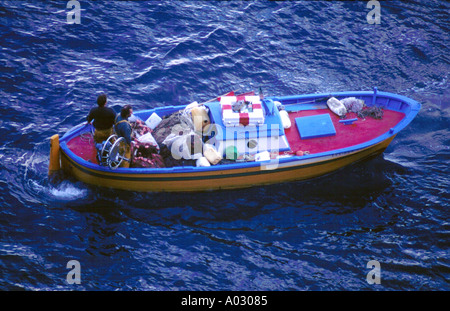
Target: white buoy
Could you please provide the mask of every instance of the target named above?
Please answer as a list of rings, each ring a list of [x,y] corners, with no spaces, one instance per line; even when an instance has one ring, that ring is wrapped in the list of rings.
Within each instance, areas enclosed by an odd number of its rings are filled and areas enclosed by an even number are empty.
[[[278,101],[274,101],[274,103],[278,109],[279,111],[281,120],[284,128],[287,129],[291,127],[291,122],[288,113],[285,109],[283,105],[279,102]]]
[[[327,101],[327,105],[331,111],[332,111],[337,115],[341,117],[345,116],[347,112],[347,111],[344,105],[341,101],[334,97],[332,97]]]

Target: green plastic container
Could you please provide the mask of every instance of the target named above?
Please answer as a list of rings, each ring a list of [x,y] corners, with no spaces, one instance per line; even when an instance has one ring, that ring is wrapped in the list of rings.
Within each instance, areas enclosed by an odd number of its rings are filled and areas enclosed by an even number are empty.
[[[231,160],[235,160],[237,159],[239,154],[238,155],[238,151],[236,147],[237,146],[228,146],[225,151],[226,157],[226,159]]]

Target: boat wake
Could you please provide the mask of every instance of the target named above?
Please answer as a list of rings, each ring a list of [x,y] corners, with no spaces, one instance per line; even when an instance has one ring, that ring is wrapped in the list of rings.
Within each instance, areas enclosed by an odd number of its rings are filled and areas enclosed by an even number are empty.
[[[69,181],[64,181],[60,183],[54,184],[43,185],[33,179],[30,183],[31,188],[40,195],[45,195],[50,196],[50,199],[54,199],[58,200],[69,201],[75,200],[86,197],[88,192],[87,189],[83,189],[75,185]]]
[[[54,197],[58,199],[65,200],[75,200],[81,198],[86,197],[87,193],[87,189],[81,189],[69,182],[64,182],[54,187],[50,186],[50,188],[48,188],[49,193]]]
[[[72,201],[86,197],[88,193],[87,189],[72,180],[64,178],[63,172],[58,172],[48,177],[48,141],[36,143],[32,151],[28,151],[9,156],[16,159],[13,164],[20,169],[14,170],[12,163],[9,166],[13,172],[13,174],[22,175],[23,177],[19,179],[25,181],[25,183],[14,185],[18,188],[24,188],[26,195],[22,197],[30,202],[39,202],[39,198],[43,198],[49,201]],[[12,180],[17,180],[17,178],[9,178]],[[20,158],[17,154],[21,154]]]

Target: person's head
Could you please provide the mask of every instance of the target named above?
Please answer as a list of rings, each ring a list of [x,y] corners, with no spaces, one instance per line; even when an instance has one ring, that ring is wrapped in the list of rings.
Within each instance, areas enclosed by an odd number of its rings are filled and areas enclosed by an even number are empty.
[[[132,112],[133,112],[132,107],[131,105],[125,105],[121,110],[121,117],[123,118],[127,118],[131,116]]]
[[[105,106],[107,102],[107,98],[106,94],[103,94],[99,95],[97,99],[97,103],[99,107],[103,107]]]

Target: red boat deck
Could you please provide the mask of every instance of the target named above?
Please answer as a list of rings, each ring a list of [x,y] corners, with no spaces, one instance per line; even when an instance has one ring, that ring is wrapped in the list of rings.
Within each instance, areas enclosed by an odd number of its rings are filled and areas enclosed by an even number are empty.
[[[339,122],[340,118],[328,109],[319,109],[317,110],[306,110],[295,112],[290,112],[289,116],[292,124],[290,128],[284,130],[292,151],[308,151],[312,154],[349,147],[355,145],[371,140],[387,132],[391,128],[395,126],[399,121],[405,117],[404,113],[388,110],[384,110],[384,114],[382,119],[375,119],[371,117],[366,117],[366,119],[359,119],[349,126]],[[295,120],[299,117],[309,116],[329,113],[337,134],[332,136],[305,139],[301,139]],[[347,113],[347,119],[357,118],[355,113]]]
[[[349,147],[371,140],[387,132],[391,128],[395,126],[401,119],[405,117],[404,113],[388,110],[384,110],[383,118],[380,120],[369,117],[362,119],[358,118],[352,125],[346,125],[339,122],[340,118],[328,109],[318,109],[314,110],[306,110],[295,112],[290,112],[289,115],[292,126],[284,131],[293,152],[300,151],[308,151],[312,154]],[[305,139],[301,139],[295,120],[295,118],[320,114],[329,114],[336,131],[336,135],[332,136]],[[66,143],[68,148],[78,156],[92,163],[99,164],[96,155],[96,148],[91,133],[85,133],[80,136],[75,137]],[[357,118],[355,113],[348,113],[347,119]]]
[[[96,149],[92,134],[90,133],[85,133],[80,136],[76,136],[69,141],[67,143],[68,148],[78,156],[85,160],[93,163],[98,164],[98,161],[96,155],[97,152]]]

